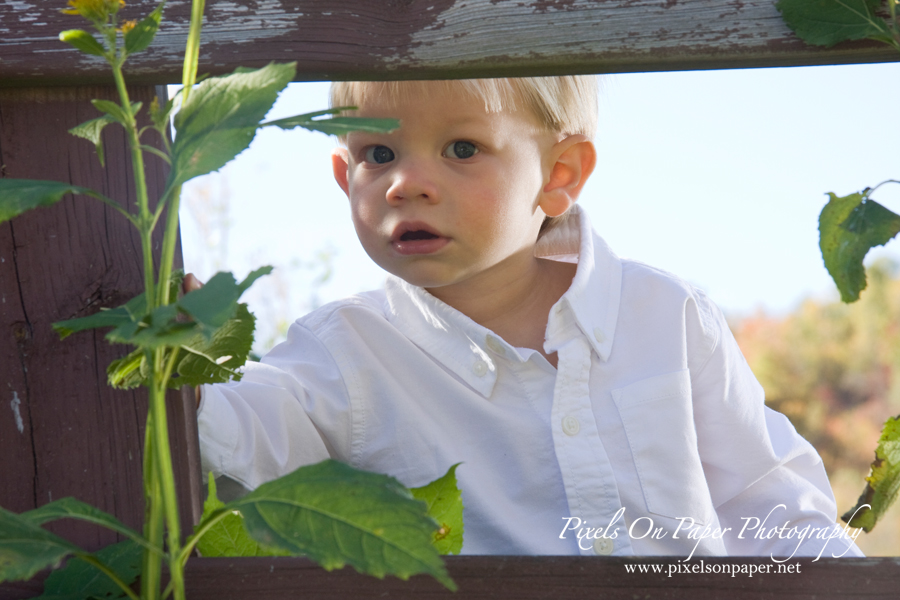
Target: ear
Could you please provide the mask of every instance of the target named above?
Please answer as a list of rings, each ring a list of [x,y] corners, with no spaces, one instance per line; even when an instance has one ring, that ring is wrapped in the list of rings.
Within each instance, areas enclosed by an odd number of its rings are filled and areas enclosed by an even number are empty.
[[[348,171],[349,167],[348,150],[342,147],[334,148],[331,156],[332,160],[333,172],[335,180],[349,198],[349,180]]]
[[[539,206],[548,217],[555,217],[563,214],[576,202],[584,185],[594,169],[596,162],[596,150],[590,139],[583,135],[571,135],[552,146],[549,156],[551,163],[548,180],[542,191]]]

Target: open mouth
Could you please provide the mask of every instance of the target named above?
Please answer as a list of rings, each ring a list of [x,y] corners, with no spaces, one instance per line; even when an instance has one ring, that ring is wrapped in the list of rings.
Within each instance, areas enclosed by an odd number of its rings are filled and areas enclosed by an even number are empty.
[[[433,233],[427,231],[421,230],[417,230],[413,231],[408,231],[402,234],[399,239],[401,241],[408,241],[425,240],[436,239],[440,237]]]
[[[392,245],[395,251],[402,255],[419,255],[430,254],[439,250],[449,243],[449,239],[433,229],[430,225],[422,222],[414,222],[410,221],[398,225],[391,239]]]

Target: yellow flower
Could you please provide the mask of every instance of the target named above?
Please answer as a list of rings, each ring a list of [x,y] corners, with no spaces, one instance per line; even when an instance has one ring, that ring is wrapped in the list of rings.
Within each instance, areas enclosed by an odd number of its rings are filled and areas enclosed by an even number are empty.
[[[68,8],[62,9],[63,14],[80,15],[89,20],[96,22],[105,22],[110,13],[116,13],[120,9],[125,6],[125,0],[68,0]]]
[[[137,22],[136,20],[130,20],[122,23],[121,28],[121,33],[126,34],[130,31],[136,26]]]

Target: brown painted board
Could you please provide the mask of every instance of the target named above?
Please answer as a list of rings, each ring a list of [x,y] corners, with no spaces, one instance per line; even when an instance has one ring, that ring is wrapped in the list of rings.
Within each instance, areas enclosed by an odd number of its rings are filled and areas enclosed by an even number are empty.
[[[900,571],[900,557],[799,559],[786,560],[780,573],[778,564],[767,557],[695,557],[686,562],[676,557],[451,556],[445,557],[448,570],[459,590],[451,593],[427,575],[416,575],[405,581],[390,576],[380,580],[357,573],[350,568],[328,572],[305,558],[191,558],[186,568],[186,593],[188,600],[285,600],[299,598],[322,600],[443,600],[579,600],[599,598],[606,600],[836,600],[896,600]],[[0,600],[18,600],[32,597],[42,590],[40,576],[31,582],[0,584]]]
[[[876,42],[851,42],[829,49],[808,47],[788,30],[772,0],[345,0],[207,0],[199,71],[217,74],[233,70],[237,66],[262,66],[271,61],[298,61],[297,80],[411,79],[654,71],[897,61],[897,51]],[[58,13],[64,0],[22,0],[0,3],[0,86],[109,82],[109,74],[102,59],[81,54],[56,39],[61,30],[83,27],[83,19]],[[133,83],[175,83],[181,80],[181,60],[188,29],[190,1],[170,0],[155,46],[132,58],[126,69]],[[142,16],[157,4],[155,0],[131,0],[122,14],[129,19]]]
[[[580,600],[598,598],[605,600],[661,599],[796,600],[847,600],[856,598],[894,600],[898,597],[897,586],[900,581],[900,558],[832,559],[793,559],[785,563],[794,571],[779,573],[777,565],[769,558],[693,558],[688,564],[675,557],[640,557],[466,556],[447,558],[448,571],[460,589],[454,594],[429,577],[418,575],[405,582],[391,576],[380,580],[358,574],[349,569],[327,572],[306,559],[283,558],[211,559],[190,559],[186,570],[187,596],[190,600],[220,600],[250,598],[261,600],[304,598],[343,600],[390,599],[429,600],[451,599]],[[677,569],[725,569],[732,565],[742,568],[768,569],[768,573],[730,575],[724,572],[678,573]],[[660,566],[661,573],[628,573],[627,566]]]
[[[106,365],[129,351],[129,346],[107,344],[98,330],[77,333],[62,341],[50,327],[53,322],[92,314],[104,307],[117,307],[142,291],[143,282],[139,235],[120,214],[92,199],[67,197],[56,205],[31,211],[0,225],[0,497],[0,506],[18,513],[70,495],[116,515],[127,524],[140,530],[143,520],[142,456],[146,402],[145,393],[113,390],[106,385]],[[26,88],[0,90],[0,173],[5,177],[64,181],[91,187],[128,206],[134,203],[133,179],[123,130],[109,126],[104,132],[108,171],[101,168],[90,143],[67,134],[69,128],[100,115],[88,100],[114,97],[114,90],[106,87]],[[196,453],[196,430],[193,401],[183,405],[180,392],[170,394],[170,428],[182,501],[183,520],[189,524],[199,506]],[[50,529],[92,550],[116,541],[114,533],[80,522],[65,520],[49,525]],[[157,198],[165,182],[166,168],[160,160],[149,156],[147,166],[151,198]],[[131,89],[131,99],[148,105],[157,91],[151,86]]]

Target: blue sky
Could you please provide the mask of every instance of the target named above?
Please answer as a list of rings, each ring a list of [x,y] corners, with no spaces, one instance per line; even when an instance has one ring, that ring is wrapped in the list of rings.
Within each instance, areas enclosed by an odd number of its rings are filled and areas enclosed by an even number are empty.
[[[702,288],[729,314],[785,313],[809,296],[830,297],[835,293],[818,251],[817,216],[830,190],[842,196],[900,175],[898,103],[900,96],[900,63],[869,65],[610,75],[601,77],[598,165],[580,200],[598,231],[617,253],[672,272]],[[218,173],[189,182],[182,205],[182,231],[186,267],[204,279],[220,268],[241,275],[264,263],[276,266],[275,274],[259,281],[245,298],[260,318],[259,350],[276,337],[277,323],[294,320],[316,305],[380,285],[385,274],[366,257],[354,234],[345,197],[332,180],[329,155],[336,142],[327,136],[301,131],[263,130],[250,148]],[[269,117],[279,117],[326,108],[328,83],[292,84],[282,95]],[[900,185],[882,187],[874,198],[900,213]],[[900,242],[896,242],[873,254],[900,257]],[[329,264],[331,275],[326,284],[317,283]]]

